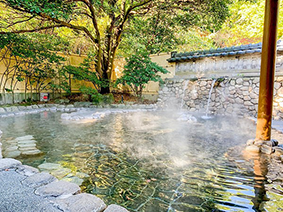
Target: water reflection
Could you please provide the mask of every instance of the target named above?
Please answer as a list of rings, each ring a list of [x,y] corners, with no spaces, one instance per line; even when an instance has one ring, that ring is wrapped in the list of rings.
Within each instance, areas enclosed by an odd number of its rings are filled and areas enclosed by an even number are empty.
[[[32,134],[37,141],[37,148],[46,154],[38,157],[19,157],[25,164],[37,166],[44,162],[61,164],[64,168],[68,168],[80,173],[88,174],[82,186],[83,190],[101,197],[108,204],[117,203],[127,208],[131,211],[173,211],[178,212],[185,211],[255,211],[261,209],[261,202],[266,201],[266,192],[263,191],[265,180],[259,176],[265,176],[264,168],[259,168],[255,179],[253,173],[240,170],[223,156],[230,147],[243,145],[247,140],[253,136],[250,132],[255,131],[255,126],[246,120],[228,119],[221,117],[216,117],[212,120],[204,120],[197,116],[197,122],[187,122],[177,121],[178,117],[174,114],[140,112],[142,113],[120,114],[110,115],[102,120],[92,123],[61,123],[60,114],[52,113],[34,114],[22,117],[10,117],[0,122],[0,127],[5,133],[3,137],[3,146],[8,137],[14,137]],[[254,164],[262,164],[259,159]],[[240,156],[237,160],[244,161]]]
[[[250,152],[244,151],[244,156],[246,160],[252,161],[253,165],[254,175],[254,195],[255,195],[252,201],[254,205],[253,207],[254,211],[258,212],[265,211],[263,205],[263,203],[269,200],[268,196],[267,198],[267,193],[265,185],[267,182],[268,167],[270,163],[270,157],[269,155]]]

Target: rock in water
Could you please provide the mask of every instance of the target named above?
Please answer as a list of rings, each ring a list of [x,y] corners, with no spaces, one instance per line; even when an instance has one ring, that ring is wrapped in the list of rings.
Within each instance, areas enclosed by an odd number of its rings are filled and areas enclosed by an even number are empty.
[[[22,155],[27,155],[27,156],[31,155],[35,155],[42,154],[42,152],[40,150],[36,149],[33,150],[25,151],[22,152]]]
[[[25,136],[18,137],[14,140],[21,141],[28,140],[32,140],[33,138],[33,136],[31,135],[27,135]]]
[[[53,170],[61,169],[63,167],[59,164],[51,163],[44,163],[38,166],[38,168],[42,170],[52,171]]]

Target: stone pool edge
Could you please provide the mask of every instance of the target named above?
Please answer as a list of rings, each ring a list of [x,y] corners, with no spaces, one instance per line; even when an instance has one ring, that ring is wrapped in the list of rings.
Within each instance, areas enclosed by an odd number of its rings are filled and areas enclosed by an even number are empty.
[[[34,188],[34,193],[39,196],[54,197],[49,200],[51,205],[63,211],[78,211],[113,212],[129,212],[124,208],[116,204],[112,204],[108,206],[99,198],[94,195],[80,192],[81,191],[78,185],[70,182],[62,181],[47,173],[41,172],[36,168],[24,165],[18,160],[11,158],[2,158],[2,144],[0,140],[0,172],[4,171],[13,170],[20,174],[24,175],[26,178],[24,181],[26,186]],[[76,112],[84,108],[103,109],[101,108],[110,109],[129,109],[142,110],[140,111],[155,110],[158,108],[155,104],[145,105],[129,105],[121,104],[115,105],[97,106],[89,104],[80,104],[69,104],[65,105],[59,104],[43,104],[27,106],[16,106],[0,107],[0,117],[8,117],[45,112],[49,111],[52,112]],[[3,132],[0,129],[0,139]],[[67,188],[62,190],[58,188]],[[49,193],[46,193],[47,189]],[[71,203],[75,202],[75,204]]]
[[[109,212],[127,212],[129,211],[119,205],[113,204],[108,206],[99,198],[94,195],[85,193],[81,193],[81,189],[77,184],[69,182],[64,181],[60,181],[53,176],[47,173],[41,172],[37,169],[31,166],[23,165],[20,161],[10,158],[2,158],[0,161],[0,172],[10,171],[14,171],[19,174],[24,176],[26,178],[20,182],[23,185],[33,189],[35,195],[41,196],[46,200],[50,202],[53,207],[62,211],[80,211]]]

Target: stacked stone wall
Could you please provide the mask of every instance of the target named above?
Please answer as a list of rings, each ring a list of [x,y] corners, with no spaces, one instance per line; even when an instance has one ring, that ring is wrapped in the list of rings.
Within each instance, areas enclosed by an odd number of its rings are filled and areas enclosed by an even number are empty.
[[[240,115],[257,117],[259,88],[259,77],[248,77],[244,78],[221,78],[217,79],[212,90],[209,107],[209,113],[225,115]],[[158,106],[162,108],[168,108],[179,109],[184,108],[192,112],[198,111],[199,112],[206,113],[209,94],[213,81],[212,79],[190,80],[185,80],[167,80],[161,89],[159,93]],[[283,119],[283,77],[276,77],[274,87],[274,109],[273,111],[274,119]]]

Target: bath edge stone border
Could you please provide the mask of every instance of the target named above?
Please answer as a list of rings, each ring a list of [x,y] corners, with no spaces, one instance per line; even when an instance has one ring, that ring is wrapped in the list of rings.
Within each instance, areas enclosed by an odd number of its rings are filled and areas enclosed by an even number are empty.
[[[85,109],[107,109],[126,110],[149,111],[153,111],[158,109],[157,103],[153,104],[116,104],[96,105],[92,104],[94,103],[88,102],[76,102],[73,104],[48,104],[50,103],[42,104],[36,104],[28,106],[18,106],[12,105],[4,107],[0,107],[0,118],[10,117],[17,116],[22,116],[28,114],[34,114],[44,112],[76,112]],[[0,128],[0,159],[3,158],[2,151],[2,145],[1,141],[2,133],[3,133]]]
[[[24,165],[19,161],[12,158],[3,158],[2,153],[2,147],[1,138],[3,133],[0,129],[0,171],[4,171],[8,169],[15,169],[18,173],[27,177],[22,183],[24,185],[33,188],[38,195],[54,198],[59,201],[50,200],[51,203],[55,205],[59,209],[65,211],[80,211],[80,206],[82,210],[90,211],[103,212],[104,210],[108,212],[127,212],[129,211],[119,205],[111,204],[108,208],[106,205],[101,199],[92,194],[80,193],[80,189],[76,184],[59,180],[51,175],[49,176],[45,176],[46,179],[41,180],[37,177],[43,174],[35,168],[30,166]],[[117,109],[128,110],[133,109],[138,111],[140,110],[150,111],[158,109],[156,104],[128,104],[115,104],[99,106],[93,105],[88,102],[79,102],[76,104],[69,104],[65,105],[61,104],[43,104],[27,106],[16,106],[0,107],[0,118],[16,116],[46,112],[76,112],[85,108],[94,109]],[[71,200],[76,202],[76,204],[70,204]],[[52,187],[52,183],[56,183],[55,187]],[[62,190],[63,187],[67,187],[67,190]],[[61,188],[59,193],[57,188]],[[72,192],[68,192],[68,190],[72,190]]]
[[[17,173],[26,177],[21,183],[25,186],[29,187],[33,189],[35,194],[40,196],[44,196],[54,207],[59,209],[63,211],[86,211],[101,212],[105,211],[110,212],[129,212],[128,210],[118,205],[112,204],[108,206],[99,198],[94,195],[85,193],[81,193],[80,187],[76,184],[69,182],[63,181],[59,181],[54,177],[51,174],[50,177],[46,176],[46,180],[38,179],[40,178],[35,176],[43,174],[35,168],[30,166],[24,165],[19,161],[11,158],[4,158],[0,160],[0,171],[6,171],[11,169],[16,171]],[[56,179],[51,180],[49,178],[54,178]],[[27,181],[30,183],[22,183]]]

